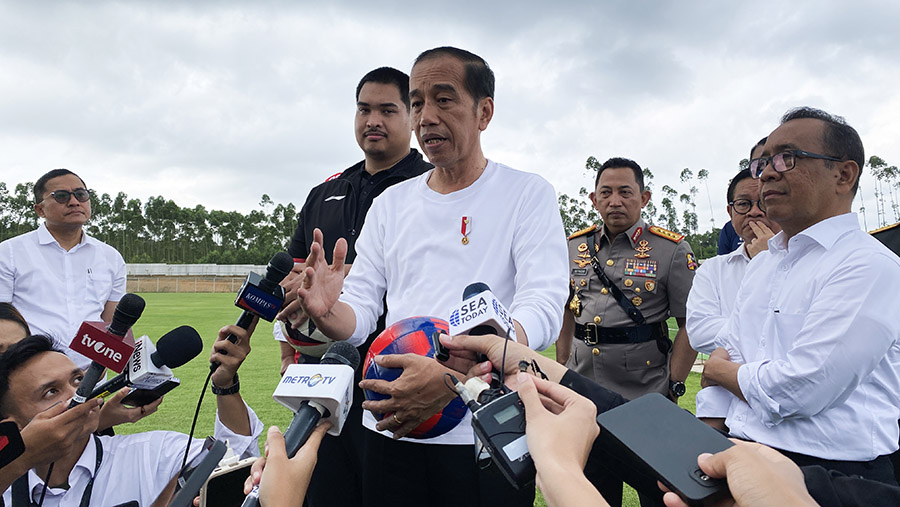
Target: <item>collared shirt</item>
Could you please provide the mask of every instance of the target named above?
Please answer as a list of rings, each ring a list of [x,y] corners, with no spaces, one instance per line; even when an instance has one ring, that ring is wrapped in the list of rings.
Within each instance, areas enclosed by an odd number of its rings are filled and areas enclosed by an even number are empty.
[[[716,348],[715,338],[725,325],[735,306],[738,291],[750,258],[742,245],[741,247],[727,254],[714,257],[703,262],[696,272],[687,301],[687,312],[686,327],[692,348],[699,352],[709,354]]]
[[[688,297],[686,327],[691,346],[696,351],[709,354],[717,347],[715,339],[727,322],[736,305],[737,294],[750,259],[742,245],[734,251],[707,260],[698,268]],[[708,386],[698,392],[695,400],[697,417],[725,417],[732,400],[736,399],[733,394],[720,386]]]
[[[187,435],[168,431],[153,431],[129,435],[101,436],[102,462],[94,480],[90,505],[103,506],[113,506],[135,500],[142,506],[149,506],[158,496],[171,479],[179,473],[187,440]],[[77,507],[95,470],[97,447],[92,437],[68,476],[68,489],[58,488],[48,488],[43,505],[47,507]],[[219,440],[227,440],[234,453],[242,458],[259,456],[258,437],[263,429],[263,424],[248,406],[252,435],[239,435],[232,432],[216,416],[215,437]],[[28,474],[30,496],[34,502],[39,501],[44,481],[31,469]],[[200,459],[203,441],[195,438],[191,446],[189,463],[197,464]],[[11,487],[3,493],[4,505],[11,505]]]
[[[900,301],[896,296],[896,287],[900,286],[900,259],[859,227],[856,214],[850,213],[823,220],[787,240],[783,231],[769,240],[769,250],[760,253],[748,266],[738,297],[741,304],[717,339],[728,350],[732,360],[741,364],[737,380],[747,402],[733,401],[726,422],[732,434],[778,448],[827,459],[863,461],[898,450],[898,419],[900,415]]]
[[[23,315],[32,333],[48,335],[81,369],[90,364],[89,358],[67,349],[83,321],[99,321],[107,301],[120,301],[126,290],[126,267],[122,256],[113,248],[83,233],[81,242],[67,251],[61,247],[43,223],[37,229],[0,243],[0,301],[11,302]]]

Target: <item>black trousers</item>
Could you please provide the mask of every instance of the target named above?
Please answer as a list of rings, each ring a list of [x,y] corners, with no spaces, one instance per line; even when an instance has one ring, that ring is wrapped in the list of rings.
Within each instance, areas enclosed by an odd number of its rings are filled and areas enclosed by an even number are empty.
[[[425,444],[392,440],[368,429],[364,429],[366,444],[366,465],[363,481],[364,499],[362,505],[369,507],[419,507],[427,505],[433,507],[472,507],[533,506],[535,494],[534,482],[517,491],[502,475],[495,465],[482,469],[476,465],[474,445],[451,445]]]
[[[898,486],[891,461],[889,455],[880,456],[871,461],[851,461],[829,460],[778,449],[782,453],[801,467],[817,465],[827,470],[834,470],[848,476],[856,476],[894,486]]]

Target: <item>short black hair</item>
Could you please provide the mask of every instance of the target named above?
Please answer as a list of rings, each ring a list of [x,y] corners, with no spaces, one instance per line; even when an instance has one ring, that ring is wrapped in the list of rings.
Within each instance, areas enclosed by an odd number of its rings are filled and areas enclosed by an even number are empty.
[[[22,367],[28,361],[38,355],[47,352],[62,352],[54,347],[52,340],[48,337],[43,335],[32,335],[9,347],[0,357],[0,420],[9,417],[5,400],[10,388],[9,380],[10,376]]]
[[[764,146],[769,136],[765,136],[767,137],[764,137],[755,144],[751,149],[751,150],[748,161],[753,159],[753,152],[759,147],[760,147]]]
[[[641,192],[644,192],[644,184],[643,171],[640,165],[633,160],[621,157],[612,157],[603,163],[598,170],[595,179],[595,189],[599,182],[600,176],[604,170],[612,168],[630,168],[634,173],[635,179]]]
[[[814,119],[826,123],[822,141],[825,147],[830,152],[825,154],[845,160],[851,160],[857,163],[860,172],[857,179],[852,188],[853,195],[856,195],[865,162],[865,156],[863,144],[857,131],[847,123],[843,117],[831,114],[823,110],[806,106],[791,109],[785,113],[781,119],[781,124],[798,119]],[[830,161],[825,161],[829,167],[834,164]]]
[[[35,199],[35,203],[39,203],[43,201],[43,195],[46,190],[46,185],[49,180],[57,177],[71,174],[77,177],[81,180],[83,187],[87,188],[82,178],[70,170],[63,168],[54,169],[41,176],[35,183],[33,190]]]
[[[409,87],[409,77],[406,73],[391,67],[381,67],[367,73],[360,81],[356,89],[356,100],[358,101],[361,90],[364,84],[371,82],[375,83],[384,84],[395,85],[398,89],[401,98],[408,112],[410,110]]]
[[[727,192],[727,203],[731,203],[734,199],[734,193],[735,193],[737,184],[741,181],[745,179],[751,178],[751,174],[749,168],[745,169],[741,169],[731,180],[728,187]]]
[[[465,50],[448,46],[443,46],[424,51],[415,60],[413,67],[425,60],[448,56],[458,59],[464,64],[465,72],[465,89],[472,97],[476,105],[485,97],[493,98],[495,89],[495,75],[485,60],[479,56]]]
[[[0,302],[0,321],[10,321],[19,324],[25,331],[27,335],[31,334],[27,323],[21,314],[11,303],[5,302]]]

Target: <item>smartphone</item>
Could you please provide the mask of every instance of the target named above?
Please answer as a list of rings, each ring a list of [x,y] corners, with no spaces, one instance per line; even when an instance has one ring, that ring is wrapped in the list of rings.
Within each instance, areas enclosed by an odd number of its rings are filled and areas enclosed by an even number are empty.
[[[173,377],[153,389],[134,389],[122,400],[122,404],[133,407],[137,407],[144,406],[153,402],[176,387],[180,386],[180,379]]]
[[[200,507],[241,507],[244,501],[245,495],[243,491],[243,486],[250,473],[252,463],[259,458],[251,457],[232,464],[218,467],[213,471],[200,491]]]
[[[643,396],[598,415],[597,421],[601,429],[598,439],[611,452],[616,453],[633,469],[653,476],[690,505],[705,505],[729,494],[725,479],[715,479],[708,476],[698,467],[697,458],[701,453],[717,453],[735,445],[723,435],[657,392]]]
[[[0,424],[0,468],[12,462],[24,453],[25,447],[18,427],[16,423],[12,421],[5,421]]]

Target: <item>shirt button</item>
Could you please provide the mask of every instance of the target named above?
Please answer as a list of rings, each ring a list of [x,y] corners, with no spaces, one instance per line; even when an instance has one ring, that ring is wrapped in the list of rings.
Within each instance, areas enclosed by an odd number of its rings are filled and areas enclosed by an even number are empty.
[[[609,266],[613,266],[614,264],[614,260],[610,259],[609,258],[606,262],[607,265]]]
[[[592,353],[594,356],[598,356],[600,352],[598,348],[594,348],[592,349]]]

